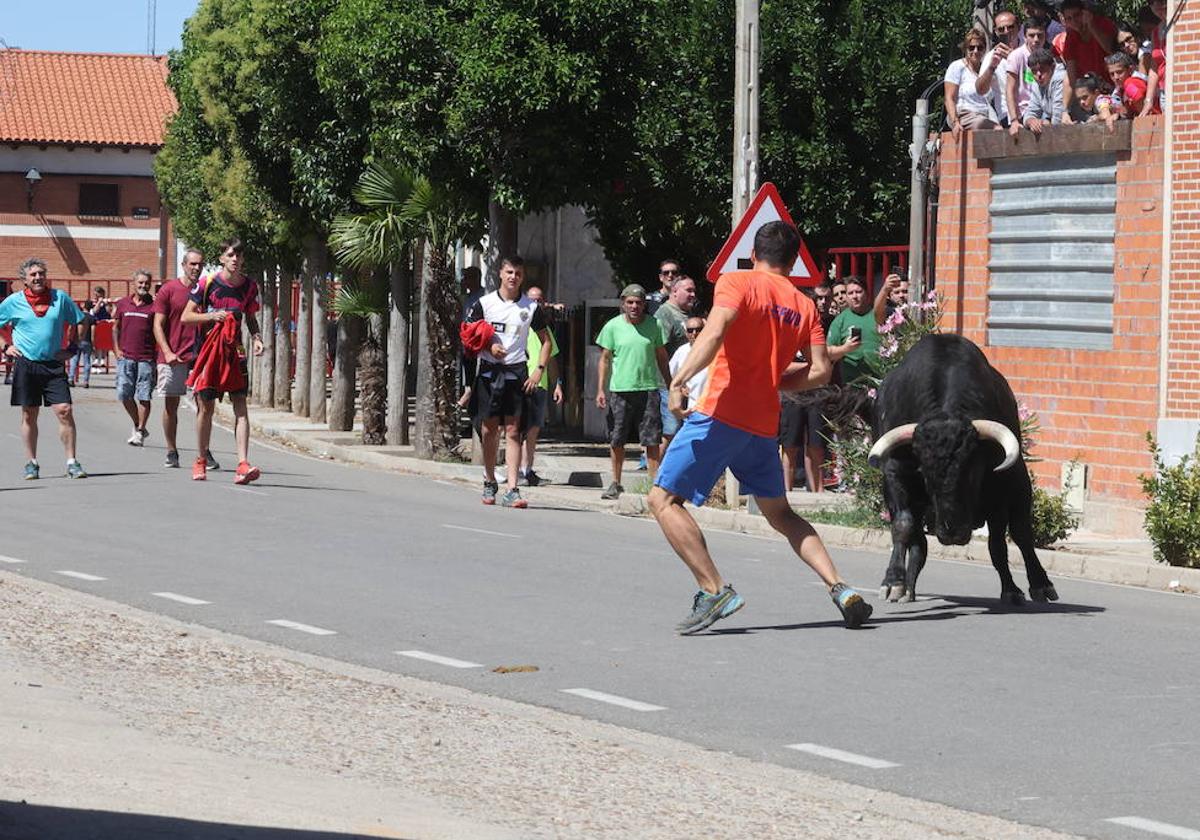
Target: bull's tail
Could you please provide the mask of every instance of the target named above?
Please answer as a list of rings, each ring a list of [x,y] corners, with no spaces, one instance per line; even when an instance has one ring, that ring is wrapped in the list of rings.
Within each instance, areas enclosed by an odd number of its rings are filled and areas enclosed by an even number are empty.
[[[848,431],[862,423],[869,429],[874,425],[875,401],[869,394],[867,389],[855,386],[831,385],[810,391],[788,394],[784,397],[807,407],[817,407],[830,425],[835,433]]]

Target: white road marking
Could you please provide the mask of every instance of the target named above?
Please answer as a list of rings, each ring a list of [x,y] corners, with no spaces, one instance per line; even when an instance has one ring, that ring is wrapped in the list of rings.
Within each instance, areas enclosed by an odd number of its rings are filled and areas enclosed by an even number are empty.
[[[522,535],[501,532],[443,523],[442,527],[449,529],[495,536],[520,539]]]
[[[1134,816],[1110,818],[1104,821],[1180,840],[1200,840],[1200,831],[1180,826]]]
[[[786,745],[787,748],[811,754],[830,759],[875,769],[884,769],[902,766],[889,761],[861,755],[837,749],[810,743],[796,744]]]
[[[85,581],[103,581],[107,578],[80,572],[67,570],[58,570],[54,573],[61,575]]]
[[[189,605],[207,605],[212,602],[170,592],[156,592],[152,594],[158,597]]]
[[[562,692],[585,698],[615,705],[641,712],[648,712],[665,710],[665,707],[584,688],[577,688],[573,689],[561,689]]]
[[[1022,797],[1017,797],[1018,801],[1032,801],[1039,800],[1043,797],[1037,796],[1024,796]]]
[[[248,493],[263,496],[269,496],[270,494],[265,492],[251,489],[243,486],[237,485],[232,486],[228,485],[223,485],[228,488],[237,492]]]
[[[268,620],[266,623],[315,635],[336,635],[337,631],[326,629],[284,619],[278,619],[274,620]]]
[[[27,562],[21,559],[5,556],[0,555],[0,563],[15,564],[23,564]]]
[[[484,667],[481,664],[439,655],[418,650],[408,650],[404,651],[395,651],[398,655],[443,665],[450,667],[464,669]]]

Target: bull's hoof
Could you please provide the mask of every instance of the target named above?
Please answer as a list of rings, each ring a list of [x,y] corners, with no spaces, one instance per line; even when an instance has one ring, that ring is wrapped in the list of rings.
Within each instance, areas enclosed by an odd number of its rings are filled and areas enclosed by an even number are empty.
[[[1038,602],[1057,601],[1059,597],[1053,585],[1049,583],[1047,586],[1039,588],[1030,587],[1029,594],[1033,601]]]
[[[880,594],[881,596],[894,603],[902,600],[905,596],[906,592],[906,586],[902,583],[892,584],[884,589],[886,590]]]
[[[1000,600],[1004,604],[1012,606],[1022,606],[1026,603],[1025,595],[1019,589],[1015,590],[1002,592]]]
[[[916,598],[915,594],[915,590],[905,589],[900,599],[901,602],[910,603],[915,602]]]

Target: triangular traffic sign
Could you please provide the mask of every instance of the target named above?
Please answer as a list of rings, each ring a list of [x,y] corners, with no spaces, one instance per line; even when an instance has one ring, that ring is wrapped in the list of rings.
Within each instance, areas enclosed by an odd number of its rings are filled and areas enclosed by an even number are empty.
[[[790,224],[794,223],[774,184],[769,182],[763,184],[706,273],[707,279],[714,284],[723,273],[752,268],[750,258],[755,234],[761,226],[770,222],[782,220]],[[798,286],[817,286],[822,279],[821,274],[806,245],[801,238],[799,256],[789,272],[789,279]]]

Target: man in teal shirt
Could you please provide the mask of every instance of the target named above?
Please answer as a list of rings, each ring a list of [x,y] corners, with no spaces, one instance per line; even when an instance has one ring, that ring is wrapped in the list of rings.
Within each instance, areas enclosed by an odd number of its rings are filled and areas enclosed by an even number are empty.
[[[881,342],[871,301],[867,294],[865,281],[857,277],[851,277],[846,280],[847,308],[838,314],[830,325],[826,341],[830,359],[838,363],[842,383],[848,385],[868,383],[870,378],[877,375],[879,352]]]
[[[597,343],[602,349],[595,402],[598,408],[607,410],[612,482],[602,495],[603,499],[617,499],[623,490],[621,480],[625,454],[625,445],[633,431],[637,429],[639,442],[645,446],[652,480],[657,471],[662,437],[662,421],[658,394],[659,382],[671,382],[663,332],[657,320],[646,317],[646,292],[640,285],[630,284],[621,292],[623,313],[605,324],[597,337]],[[612,392],[606,397],[606,383]],[[611,383],[607,383],[611,369]]]
[[[38,419],[41,406],[49,406],[59,420],[61,438],[67,458],[67,475],[71,478],[87,478],[86,472],[76,459],[76,431],[71,396],[64,364],[77,350],[78,325],[87,317],[65,292],[50,287],[45,261],[32,257],[21,264],[19,271],[26,288],[9,295],[0,304],[0,326],[12,325],[12,343],[5,345],[0,340],[0,349],[13,364],[11,404],[22,408],[21,432],[28,460],[24,475],[27,480],[39,479],[40,467],[37,460]],[[63,346],[64,330],[67,334],[67,347]]]

